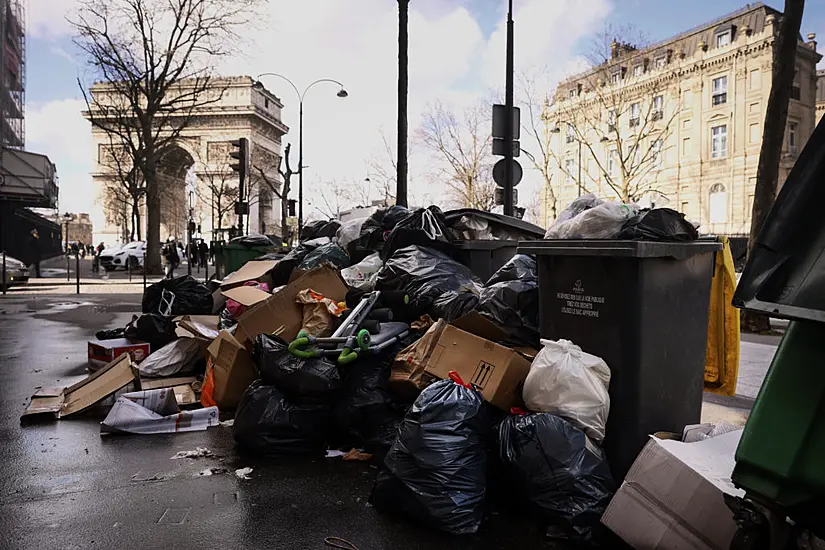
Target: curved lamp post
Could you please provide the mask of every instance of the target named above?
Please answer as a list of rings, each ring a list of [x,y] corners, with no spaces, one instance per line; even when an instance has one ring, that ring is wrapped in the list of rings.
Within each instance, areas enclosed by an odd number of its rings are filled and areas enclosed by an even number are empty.
[[[298,236],[300,237],[303,225],[303,151],[303,109],[304,99],[309,89],[317,84],[327,82],[336,84],[340,87],[336,97],[343,98],[348,97],[348,93],[341,82],[333,79],[319,79],[311,83],[301,92],[289,78],[277,73],[263,73],[258,75],[252,88],[260,90],[264,87],[260,80],[261,77],[268,76],[272,76],[280,78],[287,82],[292,87],[299,99],[299,172],[298,170],[299,182],[298,188],[299,194],[298,203],[299,207],[298,216]]]

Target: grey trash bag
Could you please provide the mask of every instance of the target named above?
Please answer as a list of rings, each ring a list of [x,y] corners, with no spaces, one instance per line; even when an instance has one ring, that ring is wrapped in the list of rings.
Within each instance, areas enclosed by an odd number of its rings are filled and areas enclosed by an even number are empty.
[[[185,374],[193,371],[198,360],[204,358],[204,347],[196,338],[180,338],[153,352],[138,365],[141,375],[149,377],[166,377],[178,374]]]
[[[451,380],[442,380],[424,389],[406,415],[398,430],[398,435],[385,459],[370,496],[370,503],[382,511],[392,511],[453,534],[471,534],[477,531],[481,522],[486,488],[487,452],[484,439],[490,425],[483,399],[478,392]]]
[[[499,456],[505,467],[505,481],[515,492],[514,498],[522,499],[526,497],[541,519],[549,524],[548,534],[556,538],[565,538],[586,544],[595,543],[601,529],[600,519],[611,500],[616,488],[607,463],[601,456],[601,451],[588,441],[584,433],[562,418],[546,413],[509,416],[498,425],[497,436]]]

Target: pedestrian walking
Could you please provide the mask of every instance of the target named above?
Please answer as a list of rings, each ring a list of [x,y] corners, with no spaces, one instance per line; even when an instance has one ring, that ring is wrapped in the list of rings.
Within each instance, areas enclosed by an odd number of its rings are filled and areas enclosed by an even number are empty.
[[[178,248],[173,238],[169,238],[163,250],[163,256],[166,262],[166,278],[170,279],[174,277],[174,271],[180,262],[180,257],[178,252]]]
[[[198,250],[200,261],[200,266],[205,268],[207,266],[209,251],[209,247],[203,239],[198,246]]]
[[[94,254],[92,269],[93,273],[99,273],[100,269],[100,258],[102,251],[106,248],[102,241],[96,248],[92,248],[92,251]]]
[[[80,243],[79,246],[80,259],[85,259],[86,251],[87,247],[84,243]]]
[[[35,272],[37,278],[41,277],[40,267],[41,255],[41,246],[37,229],[34,229],[30,232],[29,247]]]

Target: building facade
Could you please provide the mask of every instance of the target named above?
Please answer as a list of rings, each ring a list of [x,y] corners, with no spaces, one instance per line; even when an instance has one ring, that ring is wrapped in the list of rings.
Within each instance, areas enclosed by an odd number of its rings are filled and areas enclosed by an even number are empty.
[[[25,146],[25,126],[24,122],[25,110],[25,4],[23,0],[0,0],[0,35],[2,35],[2,58],[0,62],[0,70],[2,70],[2,122],[0,126],[0,140],[3,146],[21,149]]]
[[[238,172],[232,171],[230,153],[233,149],[231,142],[243,138],[248,139],[251,157],[245,197],[249,204],[249,213],[244,218],[244,225],[250,233],[272,234],[280,231],[280,208],[271,186],[279,191],[281,183],[278,168],[281,155],[281,138],[289,130],[281,121],[282,104],[276,96],[247,77],[229,77],[212,80],[210,93],[215,94],[215,100],[198,108],[159,163],[159,182],[161,194],[161,239],[172,237],[183,240],[187,237],[187,224],[191,218],[197,227],[193,237],[208,241],[226,238],[238,219],[235,210],[239,188]],[[113,153],[118,147],[107,132],[93,124],[92,129],[96,167],[94,173],[96,211],[93,215],[94,242],[110,245],[126,242],[138,236],[131,231],[134,211],[123,183],[124,177],[136,177],[127,156],[121,153],[121,161]],[[94,113],[85,112],[86,119],[100,118],[107,107],[118,99],[108,84],[97,84],[92,87]],[[138,206],[140,237],[145,237],[146,217],[145,201],[141,199]],[[187,93],[185,80],[174,93]],[[159,129],[159,135],[164,135],[165,129]]]
[[[817,124],[825,114],[825,70],[818,70],[816,74],[817,81],[816,82],[816,116]]]
[[[555,206],[558,211],[582,193],[591,192],[602,198],[634,201],[643,206],[666,206],[682,212],[705,232],[734,235],[748,233],[766,108],[772,82],[773,48],[782,14],[766,5],[755,4],[642,50],[613,41],[609,57],[599,66],[561,82],[552,103],[546,107],[545,120],[552,127],[551,154],[558,163],[551,193],[544,190],[541,215],[547,224],[553,220]],[[815,35],[810,34],[807,41],[799,42],[780,171],[781,186],[816,124],[817,63],[821,57],[816,51]]]

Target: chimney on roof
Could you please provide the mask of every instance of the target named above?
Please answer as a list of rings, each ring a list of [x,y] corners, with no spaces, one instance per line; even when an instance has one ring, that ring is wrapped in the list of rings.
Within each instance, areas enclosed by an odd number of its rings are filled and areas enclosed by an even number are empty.
[[[807,36],[808,42],[807,41],[807,46],[814,51],[816,51],[817,47],[817,43],[815,39],[817,34],[813,33],[809,33]]]
[[[611,60],[614,60],[618,58],[620,49],[620,45],[618,41],[614,39],[610,46],[611,52]]]

